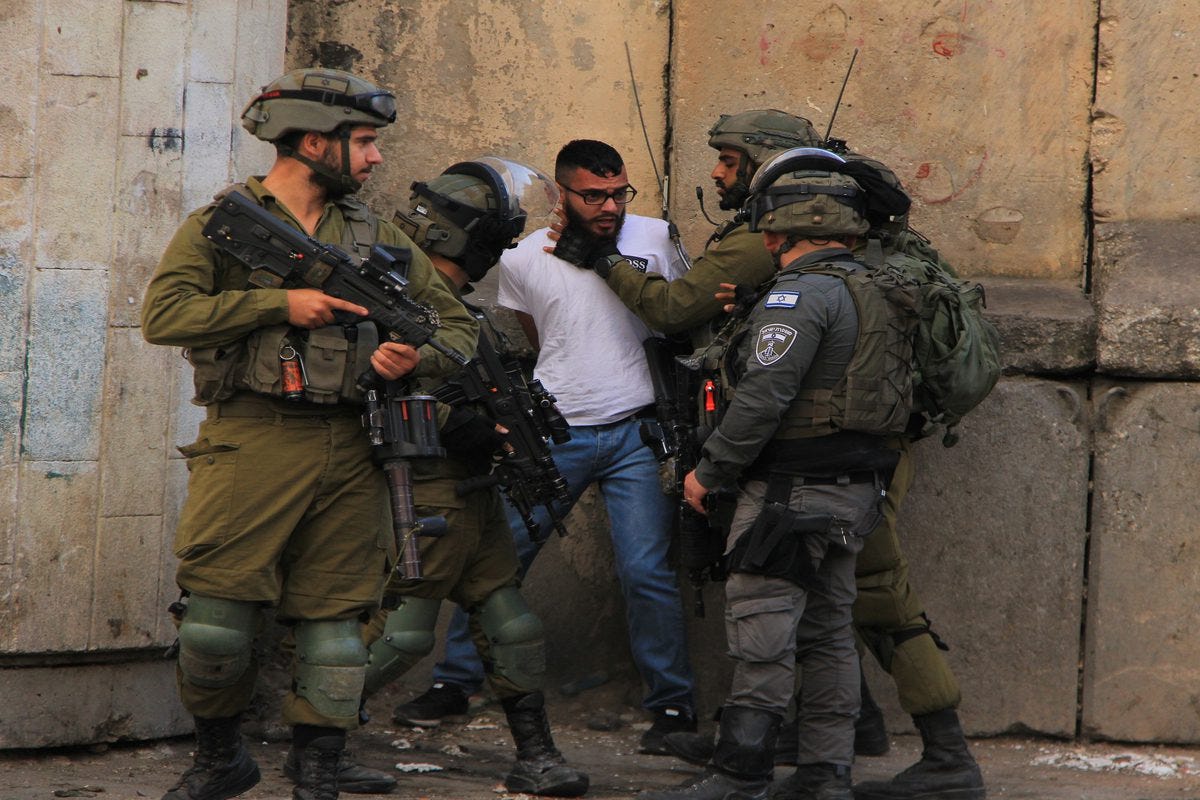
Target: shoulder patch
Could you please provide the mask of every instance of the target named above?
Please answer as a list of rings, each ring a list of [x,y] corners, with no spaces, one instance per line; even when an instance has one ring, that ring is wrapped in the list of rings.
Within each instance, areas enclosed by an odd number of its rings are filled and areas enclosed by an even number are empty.
[[[782,358],[790,348],[797,338],[797,331],[789,326],[778,323],[765,325],[761,328],[758,339],[755,345],[755,355],[758,362],[764,366],[769,366]]]
[[[773,291],[768,294],[765,303],[765,308],[795,308],[801,295],[800,291]]]

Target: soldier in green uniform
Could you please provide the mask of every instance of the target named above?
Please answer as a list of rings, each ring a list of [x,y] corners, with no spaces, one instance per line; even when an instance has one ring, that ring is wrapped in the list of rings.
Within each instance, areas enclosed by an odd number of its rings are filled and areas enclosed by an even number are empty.
[[[445,375],[456,365],[433,349],[380,341],[373,324],[353,321],[367,310],[312,288],[258,288],[248,284],[249,268],[216,248],[201,232],[212,211],[211,204],[191,214],[176,233],[146,291],[141,320],[144,337],[152,343],[183,347],[195,370],[196,402],[208,409],[195,443],[179,449],[188,458],[189,490],[176,534],[177,581],[187,599],[180,615],[178,681],[182,702],[195,719],[197,744],[193,763],[163,800],[220,800],[243,793],[260,780],[239,734],[239,717],[251,701],[256,675],[252,649],[264,608],[273,605],[278,619],[294,626],[296,649],[292,688],[283,700],[283,719],[292,726],[300,778],[293,796],[299,800],[335,799],[346,730],[356,728],[367,657],[360,626],[378,604],[389,557],[394,557],[387,490],[360,422],[362,399],[354,380],[370,367],[382,378]],[[290,72],[266,87],[242,112],[246,130],[276,146],[277,156],[268,174],[234,187],[284,222],[322,241],[363,256],[373,243],[412,247],[409,239],[391,224],[377,219],[353,194],[382,160],[376,142],[378,132],[396,118],[393,94],[351,74],[322,68]],[[414,249],[408,284],[414,299],[435,309],[442,321],[436,338],[449,347],[469,353],[475,346],[478,325],[436,276],[428,259]],[[303,385],[283,385],[283,361],[304,361]]]
[[[851,626],[855,557],[882,517],[881,502],[895,455],[886,445],[887,433],[904,429],[911,409],[911,343],[902,311],[864,276],[868,269],[849,252],[855,238],[867,231],[865,196],[856,181],[835,171],[845,161],[823,150],[796,147],[763,164],[750,187],[748,229],[759,233],[778,271],[746,314],[738,314],[701,354],[705,369],[717,369],[726,404],[716,428],[703,444],[700,464],[684,478],[684,499],[697,513],[706,513],[704,498],[713,488],[737,486],[738,499],[727,540],[726,634],[735,674],[723,708],[714,752],[702,777],[677,789],[643,794],[646,800],[766,800],[773,770],[774,740],[800,674],[797,772],[778,790],[796,797],[851,800],[850,769],[854,756],[854,722],[859,706],[859,664]]]
[[[569,767],[553,742],[541,687],[545,656],[542,624],[520,596],[517,552],[498,488],[479,479],[492,471],[493,459],[503,456],[504,438],[484,410],[456,404],[441,425],[441,441],[448,454],[445,459],[416,459],[413,463],[413,497],[419,517],[444,516],[448,529],[443,536],[422,538],[420,549],[423,578],[415,582],[393,576],[386,585],[384,607],[374,615],[367,629],[370,654],[365,687],[368,696],[404,673],[435,647],[434,631],[442,601],[449,599],[468,612],[475,644],[486,667],[489,682],[504,709],[517,750],[517,760],[504,782],[508,791],[551,796],[579,796],[588,788],[588,775]],[[446,289],[458,296],[473,291],[470,282],[480,280],[524,231],[527,217],[549,218],[559,196],[553,181],[534,169],[505,159],[485,157],[454,165],[431,181],[414,183],[409,208],[398,211],[395,222],[428,254]],[[492,327],[482,309],[466,305],[481,325],[481,336],[494,346],[505,338]],[[436,382],[422,382],[423,388],[433,390]]]
[[[941,650],[946,647],[932,631],[923,604],[908,580],[908,563],[897,536],[897,512],[914,476],[908,437],[901,435],[890,442],[901,452],[884,507],[885,521],[867,541],[856,562],[857,598],[853,609],[855,630],[861,649],[869,650],[895,681],[902,708],[912,716],[924,743],[922,759],[888,782],[867,782],[858,788],[866,800],[914,800],[949,797],[959,800],[977,800],[985,795],[981,773],[968,748],[956,711],[961,699],[960,688]],[[723,283],[757,287],[774,275],[770,258],[744,222],[733,221],[720,226],[688,273],[670,282],[622,263],[611,268],[606,281],[624,303],[648,324],[669,334],[697,329],[720,316],[723,302],[713,298]],[[709,145],[719,151],[713,174],[723,209],[739,209],[746,200],[748,184],[763,161],[789,147],[817,145],[821,139],[808,121],[777,110],[757,110],[722,116],[709,132]],[[856,728],[856,752],[861,755],[881,755],[889,746],[882,716],[862,683],[862,709]],[[674,733],[667,738],[667,746],[683,758],[703,763],[712,752],[711,740],[696,734]],[[795,763],[795,749],[789,725],[780,736],[777,763]],[[859,240],[859,250],[867,254],[880,240],[875,230]],[[904,233],[903,219],[886,224],[897,240]],[[935,251],[914,253],[915,257],[937,258]],[[915,246],[923,244],[913,236],[902,237]]]

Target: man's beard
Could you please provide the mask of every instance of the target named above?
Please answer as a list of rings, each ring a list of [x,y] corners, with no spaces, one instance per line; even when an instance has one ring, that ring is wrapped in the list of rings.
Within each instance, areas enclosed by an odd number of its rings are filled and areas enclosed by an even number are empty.
[[[342,175],[342,163],[341,159],[335,150],[331,148],[317,161],[329,172],[313,170],[311,174],[311,181],[322,190],[327,200],[337,200],[357,190],[357,187],[346,186],[348,176]]]
[[[622,208],[617,216],[613,232],[607,236],[599,236],[593,233],[587,226],[587,222],[567,203],[563,207],[566,214],[568,224],[586,239],[598,242],[616,240],[625,220],[625,212]]]

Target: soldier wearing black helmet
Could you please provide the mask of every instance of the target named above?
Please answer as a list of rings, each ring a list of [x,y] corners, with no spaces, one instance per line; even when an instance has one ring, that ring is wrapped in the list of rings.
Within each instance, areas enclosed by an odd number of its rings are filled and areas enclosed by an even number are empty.
[[[384,609],[375,613],[367,627],[370,656],[365,684],[366,695],[372,694],[405,672],[434,649],[437,617],[443,601],[449,599],[468,613],[490,685],[505,711],[518,756],[504,783],[509,792],[554,796],[579,796],[588,788],[588,776],[566,764],[552,737],[541,687],[545,658],[542,624],[521,597],[517,553],[499,489],[479,479],[492,471],[493,459],[503,456],[504,437],[483,410],[456,404],[442,424],[441,439],[447,458],[413,461],[413,499],[419,517],[443,516],[448,526],[445,535],[423,539],[420,546],[423,577],[420,583],[391,578],[384,589]],[[428,182],[415,182],[408,206],[397,213],[395,222],[428,254],[448,290],[459,296],[472,290],[470,282],[482,279],[525,230],[527,219],[549,220],[559,195],[553,181],[535,169],[506,159],[487,156],[454,165]],[[505,338],[492,327],[482,309],[467,305],[481,326],[480,338],[499,350]],[[460,491],[466,484],[475,488],[465,494]]]
[[[355,728],[367,660],[360,619],[377,607],[391,544],[388,492],[361,425],[362,401],[355,379],[370,367],[386,379],[447,374],[457,365],[431,348],[381,342],[373,323],[340,321],[366,314],[366,309],[311,288],[251,286],[248,267],[218,249],[201,232],[214,206],[193,212],[174,235],[145,294],[142,330],[148,342],[183,347],[195,372],[196,403],[208,409],[196,442],[180,449],[188,459],[189,490],[176,533],[177,581],[186,599],[173,607],[179,619],[179,688],[184,705],[195,718],[197,744],[193,763],[163,800],[221,800],[243,793],[259,781],[259,771],[239,736],[239,715],[248,707],[256,680],[253,647],[264,607],[275,607],[277,619],[293,625],[296,653],[293,684],[283,701],[283,720],[292,727],[297,800],[336,799],[339,779],[357,775],[344,756],[345,731]],[[396,118],[392,93],[348,73],[321,68],[291,71],[268,86],[244,109],[243,124],[254,136],[276,144],[277,156],[268,174],[227,188],[252,198],[272,215],[321,241],[364,256],[374,243],[413,248],[408,284],[413,299],[434,308],[441,318],[440,342],[463,352],[474,348],[478,326],[407,237],[351,196],[382,160],[376,143],[379,131]],[[284,396],[281,361],[298,356],[308,363],[302,386]]]
[[[771,780],[778,727],[795,690],[796,672],[803,674],[797,708],[799,769],[783,786],[798,797],[851,800],[850,768],[854,755],[854,721],[858,711],[859,668],[851,625],[856,555],[881,518],[882,497],[896,454],[886,446],[885,435],[904,429],[911,406],[911,373],[903,350],[911,322],[865,275],[868,269],[850,253],[856,238],[868,230],[865,193],[853,179],[839,172],[845,160],[822,149],[798,148],[783,152],[760,167],[749,187],[748,230],[759,235],[778,273],[748,312],[735,316],[699,356],[727,393],[724,415],[703,445],[701,462],[684,480],[684,500],[699,513],[705,513],[704,496],[719,486],[738,486],[738,502],[727,540],[726,633],[735,676],[721,714],[715,749],[701,778],[671,791],[645,793],[644,800],[765,800]]]
[[[862,649],[869,650],[896,682],[902,708],[912,716],[925,745],[921,760],[888,782],[872,781],[857,787],[865,800],[920,800],[953,791],[960,800],[977,800],[984,796],[983,778],[971,754],[956,713],[961,697],[960,687],[942,652],[946,647],[933,631],[920,598],[908,581],[908,564],[896,532],[898,509],[915,474],[905,435],[892,439],[900,455],[885,505],[885,521],[866,544],[857,561],[858,595],[854,608],[855,629]],[[719,227],[687,275],[669,282],[620,264],[612,268],[607,282],[627,306],[649,324],[668,333],[697,330],[720,315],[722,302],[713,296],[723,283],[757,287],[773,275],[771,261],[744,223],[736,219]],[[721,116],[709,132],[709,145],[719,151],[712,175],[725,210],[738,209],[745,202],[749,182],[763,162],[787,147],[813,145],[821,138],[806,120],[775,110],[757,110]],[[867,192],[869,232],[858,238],[855,251],[875,267],[886,258],[909,257],[933,261],[954,274],[928,242],[907,228],[908,202],[895,175],[883,163],[855,154],[847,154],[847,167]],[[888,738],[881,713],[862,683],[863,708],[857,724],[856,753],[877,756],[888,750]],[[672,754],[702,764],[712,753],[711,739],[704,735],[681,732],[668,735],[664,742]],[[776,764],[795,764],[794,727],[787,725],[779,739]]]

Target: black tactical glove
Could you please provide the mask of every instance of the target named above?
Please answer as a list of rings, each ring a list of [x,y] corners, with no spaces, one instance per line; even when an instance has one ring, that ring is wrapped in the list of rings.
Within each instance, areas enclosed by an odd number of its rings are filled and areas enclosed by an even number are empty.
[[[567,224],[555,246],[554,255],[580,268],[593,270],[606,279],[610,273],[613,265],[621,261],[622,257],[616,245],[615,239],[598,239],[588,235],[575,226]]]
[[[469,462],[476,471],[486,472],[492,460],[493,455],[501,451],[505,442],[504,438],[495,428],[495,424],[490,420],[466,408],[456,407],[451,410],[440,432],[441,442],[448,454]]]

